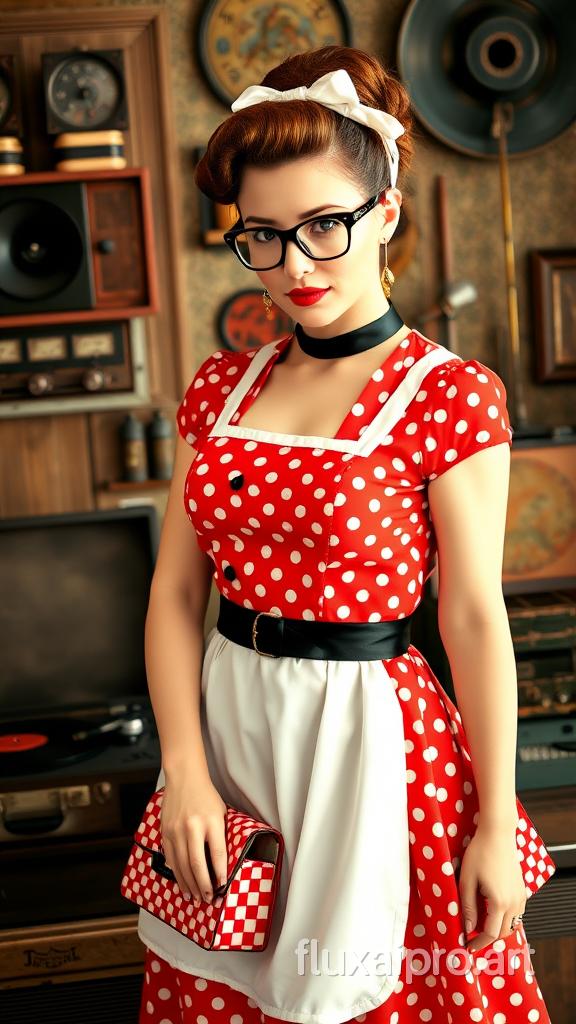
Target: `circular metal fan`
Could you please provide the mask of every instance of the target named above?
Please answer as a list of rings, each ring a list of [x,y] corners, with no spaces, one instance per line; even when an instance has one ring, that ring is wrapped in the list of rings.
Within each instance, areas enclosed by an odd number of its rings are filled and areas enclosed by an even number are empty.
[[[473,156],[494,157],[498,156],[498,141],[491,136],[492,112],[495,101],[504,101],[514,105],[514,122],[508,135],[507,144],[509,154],[525,153],[543,146],[570,126],[576,115],[576,76],[573,71],[576,40],[576,4],[571,0],[464,0],[412,0],[406,11],[398,38],[397,59],[401,77],[409,89],[414,110],[428,130],[447,145]]]

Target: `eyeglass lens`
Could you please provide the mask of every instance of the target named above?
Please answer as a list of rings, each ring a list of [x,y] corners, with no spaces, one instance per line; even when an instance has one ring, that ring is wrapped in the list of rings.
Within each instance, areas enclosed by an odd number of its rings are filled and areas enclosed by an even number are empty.
[[[322,218],[307,223],[298,228],[297,237],[304,250],[311,258],[326,259],[338,257],[346,251],[348,244],[348,230],[343,222],[330,218]],[[254,269],[259,270],[269,269],[280,262],[282,254],[281,239],[271,227],[248,229],[236,236],[236,244],[238,251],[244,262]]]

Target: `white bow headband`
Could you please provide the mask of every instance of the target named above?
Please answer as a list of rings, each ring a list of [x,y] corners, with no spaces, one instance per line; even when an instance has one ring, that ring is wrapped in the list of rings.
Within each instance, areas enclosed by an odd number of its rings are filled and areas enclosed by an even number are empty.
[[[304,86],[282,91],[259,85],[248,86],[232,104],[231,108],[233,112],[263,101],[281,101],[299,99],[313,100],[349,118],[376,130],[382,139],[386,148],[390,169],[391,187],[395,186],[398,174],[399,152],[395,140],[404,133],[404,128],[397,118],[386,112],[361,104],[354,83],[345,69],[338,69],[322,76],[309,87]]]

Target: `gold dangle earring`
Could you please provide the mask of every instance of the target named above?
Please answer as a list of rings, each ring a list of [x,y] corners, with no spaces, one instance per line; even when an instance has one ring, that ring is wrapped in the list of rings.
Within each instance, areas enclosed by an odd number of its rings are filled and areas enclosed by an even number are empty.
[[[388,261],[387,240],[384,240],[385,256],[385,265],[381,277],[381,283],[386,298],[389,299],[391,292],[391,287],[394,283],[395,279],[392,271],[388,265]]]
[[[273,300],[267,289],[265,289],[262,296],[264,305],[266,310],[266,318],[271,321],[274,317],[274,314],[272,310]]]

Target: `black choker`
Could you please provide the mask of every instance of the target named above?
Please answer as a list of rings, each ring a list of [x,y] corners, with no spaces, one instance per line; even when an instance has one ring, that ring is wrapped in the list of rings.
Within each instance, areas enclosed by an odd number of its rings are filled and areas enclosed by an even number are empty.
[[[301,349],[308,355],[320,358],[336,358],[356,354],[382,343],[401,329],[404,325],[403,321],[391,303],[389,309],[379,318],[365,325],[331,338],[318,338],[308,335],[300,323],[295,324],[294,334]]]

